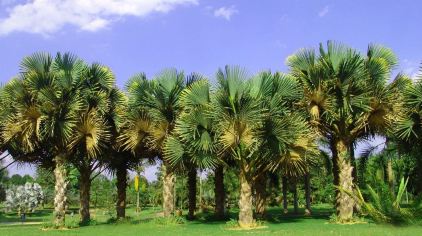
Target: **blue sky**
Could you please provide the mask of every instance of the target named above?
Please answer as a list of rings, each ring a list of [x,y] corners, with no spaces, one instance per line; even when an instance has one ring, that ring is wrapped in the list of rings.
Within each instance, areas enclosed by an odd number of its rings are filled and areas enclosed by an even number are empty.
[[[316,47],[318,43],[330,40],[340,41],[364,51],[369,43],[379,43],[394,49],[400,60],[399,70],[414,75],[422,61],[422,39],[420,9],[422,9],[422,2],[401,0],[327,0],[313,1],[285,0],[251,0],[247,1],[213,0],[38,0],[31,1],[0,0],[0,79],[3,84],[19,72],[19,64],[22,57],[37,51],[58,52],[71,51],[89,62],[99,62],[109,66],[115,73],[118,85],[122,87],[130,76],[138,72],[144,72],[151,77],[162,69],[168,67],[175,67],[188,73],[194,71],[202,73],[213,79],[215,71],[226,64],[234,64],[246,67],[253,73],[266,69],[274,71],[286,71],[285,58],[299,49],[305,47]]]

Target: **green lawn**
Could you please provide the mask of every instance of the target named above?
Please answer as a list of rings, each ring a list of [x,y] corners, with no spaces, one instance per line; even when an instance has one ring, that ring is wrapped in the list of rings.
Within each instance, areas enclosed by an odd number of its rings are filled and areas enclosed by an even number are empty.
[[[116,223],[107,223],[108,215],[102,210],[93,211],[93,216],[96,220],[96,225],[86,226],[68,230],[49,230],[45,231],[41,230],[42,226],[42,222],[48,222],[51,218],[51,210],[41,210],[27,218],[27,222],[38,223],[38,225],[16,224],[12,224],[20,221],[16,215],[6,214],[0,214],[0,236],[17,235],[17,236],[48,235],[86,235],[105,236],[110,235],[114,236],[129,235],[233,235],[308,235],[312,236],[321,235],[352,235],[356,236],[371,235],[422,235],[422,227],[414,226],[399,227],[384,225],[379,225],[372,223],[348,225],[340,225],[327,223],[330,215],[332,213],[331,209],[326,206],[315,207],[314,214],[312,217],[295,216],[290,214],[286,216],[281,213],[281,209],[277,208],[273,208],[269,210],[269,219],[263,223],[267,227],[262,229],[249,231],[238,231],[228,230],[224,221],[214,221],[205,214],[199,214],[198,220],[179,225],[169,225],[165,226],[158,224],[155,220],[157,212],[151,209],[145,210],[138,216],[129,208],[128,215],[132,217],[127,222],[115,224]],[[77,221],[78,216],[76,214],[72,219],[69,215],[67,219],[70,223]],[[235,218],[235,213],[231,213],[231,217]]]

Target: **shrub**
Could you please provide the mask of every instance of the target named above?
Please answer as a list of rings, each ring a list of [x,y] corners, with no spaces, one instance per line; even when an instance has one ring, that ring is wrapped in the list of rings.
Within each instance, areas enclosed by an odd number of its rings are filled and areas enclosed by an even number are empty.
[[[407,188],[408,178],[406,181],[402,177],[399,187],[398,191],[395,195],[390,189],[384,182],[380,182],[374,189],[369,185],[367,185],[369,199],[365,200],[359,188],[357,186],[353,192],[345,192],[354,198],[358,205],[361,209],[361,212],[367,215],[377,222],[386,223],[398,224],[405,223],[411,223],[411,219],[414,218],[413,211],[405,210],[401,209],[400,205],[403,194]]]
[[[11,211],[14,210],[20,212],[18,213],[23,213],[32,212],[43,202],[44,196],[42,189],[40,185],[36,183],[27,183],[22,186],[18,186],[11,189],[6,190],[6,199],[5,206],[7,211]]]

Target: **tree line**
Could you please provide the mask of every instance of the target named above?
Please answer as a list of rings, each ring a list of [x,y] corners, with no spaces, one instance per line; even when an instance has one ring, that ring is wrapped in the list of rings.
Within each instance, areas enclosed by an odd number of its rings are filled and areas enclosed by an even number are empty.
[[[124,90],[117,88],[111,68],[97,63],[89,64],[70,53],[51,55],[47,53],[36,53],[22,59],[18,75],[2,87],[0,93],[1,112],[0,131],[1,151],[6,151],[18,162],[35,163],[41,167],[54,170],[55,183],[54,216],[56,226],[64,226],[68,183],[67,176],[68,165],[76,167],[80,175],[80,213],[82,222],[90,221],[90,187],[96,173],[106,169],[116,176],[117,195],[116,212],[118,218],[125,217],[128,170],[134,170],[145,160],[162,162],[163,216],[171,216],[175,210],[174,192],[175,176],[182,173],[187,175],[189,211],[188,217],[193,219],[196,206],[197,170],[210,170],[214,172],[215,195],[215,215],[221,219],[225,213],[224,170],[235,169],[239,176],[239,225],[246,228],[254,225],[254,206],[256,215],[264,214],[268,199],[266,183],[268,176],[275,173],[282,177],[282,182],[303,177],[307,206],[310,202],[310,170],[324,155],[324,148],[330,151],[327,157],[332,163],[333,185],[336,189],[335,206],[339,222],[351,222],[357,201],[350,194],[359,183],[360,175],[354,151],[358,143],[378,136],[385,137],[388,143],[397,144],[397,150],[403,153],[415,152],[420,149],[422,84],[402,73],[392,75],[398,63],[397,56],[388,48],[371,43],[364,54],[341,43],[328,41],[317,48],[302,49],[287,58],[288,73],[264,71],[254,75],[239,66],[226,66],[217,70],[215,85],[199,73],[185,74],[177,69],[165,69],[149,80],[144,73],[135,74],[127,83]],[[422,191],[422,180],[417,179],[416,195]],[[419,157],[416,168],[421,168]]]

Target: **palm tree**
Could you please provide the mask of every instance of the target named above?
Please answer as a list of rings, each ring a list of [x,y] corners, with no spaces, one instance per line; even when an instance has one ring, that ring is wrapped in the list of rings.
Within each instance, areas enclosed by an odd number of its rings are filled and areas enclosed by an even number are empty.
[[[219,70],[217,76],[219,87],[212,102],[213,106],[212,114],[215,121],[215,127],[219,148],[219,152],[228,154],[240,170],[239,180],[241,184],[239,206],[239,223],[241,227],[249,227],[254,225],[252,210],[252,186],[259,177],[268,171],[274,171],[287,165],[296,165],[298,169],[303,169],[303,162],[300,157],[304,154],[313,140],[306,137],[311,137],[309,127],[300,114],[291,109],[300,96],[299,84],[292,79],[280,74],[263,73],[252,80],[242,68],[226,66],[224,70]]]
[[[212,128],[213,121],[210,115],[210,86],[207,80],[200,75],[194,73],[187,78],[187,86],[181,94],[180,101],[183,107],[183,110],[177,119],[173,135],[167,139],[164,145],[164,158],[172,167],[185,167],[188,171],[189,205],[189,211],[188,218],[193,220],[196,207],[196,190],[197,168],[203,169],[214,168],[218,162],[216,155],[214,135]]]
[[[262,72],[251,81],[252,85],[252,93],[255,98],[261,101],[261,105],[265,110],[265,116],[263,120],[262,138],[260,148],[260,158],[265,160],[265,165],[268,171],[281,171],[283,176],[293,178],[297,178],[307,173],[316,149],[314,142],[315,136],[308,125],[300,108],[297,104],[301,99],[302,91],[297,81],[289,75],[278,73]],[[266,204],[265,191],[266,179],[267,173],[264,171],[257,174],[256,193],[256,211],[257,215],[263,216]]]
[[[134,155],[130,151],[124,150],[120,147],[122,146],[120,138],[125,131],[124,129],[130,116],[129,113],[128,100],[125,94],[117,88],[115,87],[109,90],[107,99],[108,103],[107,109],[103,115],[110,132],[110,139],[107,146],[104,151],[103,157],[97,161],[103,166],[102,171],[106,170],[116,175],[117,200],[116,203],[116,215],[118,219],[125,218],[126,198],[127,176],[127,171],[134,168],[139,165],[140,158],[141,156]]]
[[[116,136],[111,128],[115,126],[114,120],[119,118],[119,113],[125,102],[124,95],[115,86],[114,76],[108,68],[95,63],[86,67],[82,72],[80,81],[76,85],[81,94],[85,109],[80,113],[76,131],[73,136],[70,146],[73,153],[70,161],[80,172],[80,206],[81,221],[85,223],[90,220],[89,206],[90,198],[90,187],[92,179],[97,176],[92,176],[93,172],[97,170],[101,173],[101,167],[106,160],[104,158],[108,155],[103,155],[110,145],[112,135]]]
[[[112,155],[107,164],[110,170],[116,174],[117,180],[116,185],[118,192],[116,207],[117,215],[118,218],[125,218],[127,175],[127,170],[138,167],[141,159],[146,158],[150,159],[156,156],[157,152],[154,150],[148,149],[149,140],[148,138],[153,126],[153,120],[141,98],[151,89],[151,82],[147,80],[145,74],[140,73],[134,76],[130,79],[126,86],[128,99],[127,108],[123,109],[124,115],[119,129],[114,129],[117,135],[116,144],[113,148],[111,155]]]
[[[173,193],[175,177],[173,168],[168,161],[163,158],[164,154],[164,143],[172,134],[176,123],[176,119],[182,110],[182,106],[180,102],[180,95],[185,86],[184,74],[174,69],[167,69],[157,75],[155,79],[151,81],[146,80],[145,74],[140,74],[131,79],[128,84],[129,104],[132,110],[128,122],[126,131],[122,135],[120,139],[124,150],[130,150],[135,153],[140,153],[135,150],[141,147],[147,147],[158,159],[163,161],[164,174],[163,179],[163,206],[164,216],[170,216],[174,210],[174,197]]]
[[[6,122],[2,133],[6,143],[21,147],[13,149],[25,155],[29,155],[35,152],[38,158],[44,154],[53,159],[48,162],[54,162],[55,187],[56,193],[54,202],[55,208],[54,213],[56,226],[64,226],[66,203],[66,190],[67,186],[66,175],[66,163],[69,157],[72,137],[77,125],[79,111],[84,110],[80,95],[74,85],[79,79],[80,74],[84,67],[84,63],[73,55],[67,53],[62,55],[58,53],[54,59],[49,54],[37,53],[23,59],[21,66],[21,73],[19,78],[14,80],[7,86],[7,90],[16,90],[10,94],[20,94],[18,99],[10,105]]]
[[[396,90],[403,81],[400,77],[388,85],[389,75],[398,61],[391,50],[381,46],[369,45],[366,56],[361,55],[355,50],[343,45],[329,41],[325,49],[321,43],[318,55],[311,49],[304,49],[286,59],[292,74],[302,84],[304,95],[303,106],[307,109],[310,121],[323,137],[328,140],[332,152],[334,184],[340,189],[351,192],[353,185],[353,164],[354,159],[352,150],[359,140],[368,138],[378,134],[384,134],[391,128],[395,118],[394,114],[400,108],[396,102],[397,96]],[[337,212],[340,221],[344,222],[352,220],[354,201],[343,191],[337,191],[337,200],[336,204]]]
[[[234,160],[240,171],[239,182],[240,180],[239,219],[240,226],[245,227],[253,226],[252,203],[252,194],[253,168],[257,167],[259,159],[254,159],[254,154],[259,144],[259,131],[262,126],[263,111],[258,100],[252,98],[247,81],[250,77],[245,70],[238,67],[230,67],[226,66],[224,70],[217,71],[218,88],[212,100],[212,111],[215,122],[215,130],[220,153],[228,152],[230,157]]]
[[[421,147],[422,128],[422,124],[421,120],[422,116],[422,80],[419,79],[414,82],[410,82],[406,87],[403,94],[403,102],[404,112],[400,117],[398,121],[398,125],[396,130],[397,144],[398,142],[397,149],[403,152],[407,152],[415,155],[415,153],[420,153]],[[421,175],[417,174],[414,176],[416,180],[414,185],[415,187],[415,192],[418,194],[422,193],[422,180]],[[422,168],[422,164],[421,157],[417,159],[416,167],[414,173],[421,173]]]

